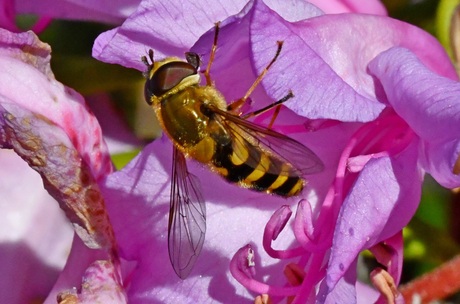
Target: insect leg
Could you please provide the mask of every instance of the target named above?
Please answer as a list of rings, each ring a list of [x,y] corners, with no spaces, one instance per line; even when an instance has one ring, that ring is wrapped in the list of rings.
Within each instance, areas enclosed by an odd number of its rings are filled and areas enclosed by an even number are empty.
[[[249,97],[259,84],[270,68],[278,58],[281,51],[283,45],[283,41],[277,41],[278,47],[275,55],[271,61],[258,76],[254,82],[243,97],[239,99],[235,100],[235,101],[228,105],[227,110],[230,111],[234,112],[241,108],[247,100]]]
[[[209,59],[208,64],[204,73],[206,80],[206,84],[208,85],[212,85],[212,81],[211,79],[210,72],[211,66],[214,60],[215,54],[217,49],[218,33],[219,35],[220,22],[216,22],[215,24],[215,28],[214,41],[211,50]]]
[[[271,129],[280,111],[281,107],[281,105],[277,105],[275,109],[272,117],[269,124],[268,124],[267,128],[270,129]]]
[[[281,106],[281,104],[285,102],[289,99],[295,96],[293,94],[291,91],[288,94],[279,100],[265,107],[255,111],[248,113],[241,117],[241,118],[246,119],[257,116],[275,107],[275,110],[270,122],[268,126],[268,129],[272,129],[271,128],[275,120],[279,113]]]

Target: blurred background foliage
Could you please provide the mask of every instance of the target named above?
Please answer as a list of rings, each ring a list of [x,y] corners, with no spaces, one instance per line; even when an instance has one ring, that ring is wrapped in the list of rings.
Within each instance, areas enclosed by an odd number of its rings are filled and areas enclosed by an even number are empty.
[[[138,153],[142,146],[161,134],[154,114],[145,103],[143,96],[143,77],[139,71],[99,62],[91,57],[92,44],[99,34],[112,28],[112,26],[86,22],[54,20],[39,37],[52,46],[52,68],[57,79],[86,96],[95,96],[108,93],[113,107],[117,113],[123,117],[122,123],[141,140],[132,149],[113,155],[113,160],[117,168],[121,168]],[[402,283],[407,282],[436,267],[460,253],[460,192],[447,190],[441,187],[430,177],[426,176],[421,204],[414,218],[404,231],[405,243],[405,257]],[[455,63],[455,55],[452,46],[457,35],[452,25],[452,17],[460,0],[382,0],[391,16],[422,28],[438,38]],[[33,16],[20,16],[17,23],[24,28],[28,28],[35,20]],[[364,264],[371,265],[372,257],[366,252],[363,256]],[[460,295],[456,294],[447,300],[452,303],[460,303]],[[95,114],[103,122],[105,114],[100,112]]]

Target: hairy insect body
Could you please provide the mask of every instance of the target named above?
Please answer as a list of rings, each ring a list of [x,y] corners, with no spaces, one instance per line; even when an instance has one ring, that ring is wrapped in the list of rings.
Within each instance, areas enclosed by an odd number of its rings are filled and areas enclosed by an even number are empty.
[[[304,182],[295,170],[290,165],[263,151],[255,142],[251,144],[251,139],[243,138],[240,134],[230,131],[216,118],[212,109],[216,108],[226,112],[226,106],[220,93],[213,86],[205,86],[191,85],[162,99],[161,103],[156,112],[164,130],[180,151],[190,157],[209,166],[213,170],[222,176],[228,181],[253,190],[276,194],[282,196],[294,196],[302,190]],[[269,168],[272,173],[267,172]]]
[[[209,116],[202,112],[204,106],[211,104],[219,108],[225,108],[216,97],[220,97],[220,93],[210,86],[190,86],[175,94],[163,100],[156,112],[159,120],[162,124],[163,129],[181,152],[190,157],[203,163],[207,163],[211,161],[216,151],[216,142],[210,134],[214,134],[217,138],[226,138],[223,140],[230,140],[225,129]]]
[[[286,197],[295,196],[303,189],[305,182],[304,175],[322,172],[323,164],[316,154],[302,144],[284,135],[246,120],[274,108],[276,114],[281,104],[293,96],[291,92],[283,98],[264,108],[242,115],[239,111],[280,53],[282,42],[278,42],[278,48],[275,56],[253,83],[244,96],[228,105],[221,93],[215,87],[210,76],[210,69],[217,47],[219,23],[216,23],[214,40],[207,67],[204,71],[206,85],[200,85],[200,56],[192,52],[185,53],[185,60],[173,57],[154,62],[153,51],[149,51],[149,57],[141,58],[146,65],[144,93],[147,103],[153,107],[163,130],[173,143],[173,157],[171,176],[170,213],[168,228],[168,242],[169,256],[175,272],[181,278],[186,278],[192,269],[203,246],[206,228],[206,218],[205,201],[201,193],[198,179],[187,170],[185,155],[204,164],[230,182],[245,188]]]

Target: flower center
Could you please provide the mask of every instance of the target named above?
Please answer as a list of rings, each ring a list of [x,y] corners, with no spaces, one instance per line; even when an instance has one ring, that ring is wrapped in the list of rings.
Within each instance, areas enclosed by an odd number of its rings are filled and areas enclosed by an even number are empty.
[[[277,250],[271,247],[272,241],[276,239],[281,231],[286,225],[292,213],[288,206],[284,206],[277,210],[266,225],[263,242],[264,248],[271,257],[279,259],[291,259],[298,256],[297,266],[305,272],[305,276],[299,284],[283,287],[270,286],[256,281],[244,268],[252,268],[254,265],[238,266],[233,262],[232,272],[239,282],[248,288],[261,294],[268,294],[272,296],[295,296],[295,301],[301,303],[306,302],[312,294],[316,292],[318,284],[325,278],[328,259],[339,212],[345,197],[355,181],[357,177],[369,160],[381,157],[396,156],[407,148],[414,139],[416,135],[402,119],[391,110],[386,110],[378,119],[360,126],[350,138],[340,156],[335,177],[317,213],[313,214],[311,206],[307,199],[299,202],[294,221],[293,231],[298,243],[296,247],[283,250]],[[233,261],[237,260],[238,252]]]

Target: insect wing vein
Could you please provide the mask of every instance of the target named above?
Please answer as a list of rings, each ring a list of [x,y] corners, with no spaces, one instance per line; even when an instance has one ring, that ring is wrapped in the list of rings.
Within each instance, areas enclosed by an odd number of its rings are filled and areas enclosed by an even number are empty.
[[[204,241],[206,226],[206,217],[205,204],[201,195],[198,178],[188,172],[184,155],[174,146],[173,159],[171,194],[171,201],[168,232],[168,246],[170,259],[174,269],[178,276],[183,279],[187,277],[192,269],[198,257],[203,245]]]
[[[238,134],[238,138],[234,139],[240,141],[245,141],[248,145],[257,146],[269,154],[281,160],[290,164],[303,175],[318,173],[324,169],[324,165],[317,155],[311,150],[299,142],[289,137],[277,132],[258,125],[227,112],[219,109],[211,105],[211,110],[215,112],[220,118],[222,123],[234,134]],[[267,172],[277,174],[279,168],[269,167]]]

